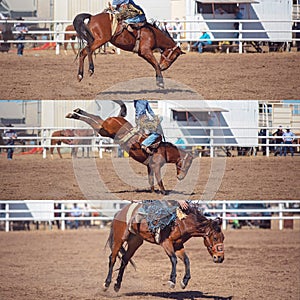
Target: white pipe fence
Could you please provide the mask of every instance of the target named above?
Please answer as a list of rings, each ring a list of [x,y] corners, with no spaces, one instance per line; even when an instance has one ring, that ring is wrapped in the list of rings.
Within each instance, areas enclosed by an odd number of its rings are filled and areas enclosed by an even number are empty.
[[[4,231],[9,232],[12,228],[12,222],[45,222],[49,224],[49,228],[52,229],[52,223],[57,221],[61,222],[60,230],[66,230],[68,222],[81,221],[89,221],[93,222],[97,221],[106,222],[112,221],[114,214],[119,211],[122,207],[131,202],[126,200],[123,201],[107,200],[25,200],[0,200],[0,225],[4,223]],[[226,230],[230,221],[235,220],[271,220],[278,221],[278,230],[284,229],[284,220],[300,220],[300,200],[266,200],[262,201],[254,200],[225,200],[203,201],[195,201],[203,206],[203,213],[211,213],[210,218],[221,217],[223,221],[222,228]],[[266,206],[259,209],[234,209],[229,206],[238,204],[262,204]],[[87,217],[82,215],[75,217],[70,216],[73,210],[70,206],[76,202],[82,213],[89,212],[91,216]],[[82,211],[84,203],[89,204],[98,202],[97,207]],[[108,203],[114,207],[110,209],[104,209],[100,207]],[[16,205],[24,205],[29,205],[25,208],[20,208],[16,209]],[[236,216],[235,213],[247,213],[247,216]],[[60,209],[55,209],[53,204],[61,204]],[[269,216],[262,216],[265,212]],[[258,212],[262,215],[257,216]],[[213,208],[220,206],[222,208]]]
[[[210,19],[208,20],[179,20],[185,28],[188,23],[198,24],[221,23],[239,23],[239,30],[231,29],[224,30],[220,29],[207,29],[206,31],[213,35],[216,33],[223,33],[238,34],[238,37],[234,38],[213,38],[213,41],[217,42],[228,41],[237,43],[239,47],[239,52],[243,53],[242,42],[281,42],[286,43],[299,42],[300,38],[293,36],[297,33],[300,33],[300,30],[293,30],[292,26],[294,22],[298,22],[298,20],[259,20],[245,19],[241,20],[231,19]],[[71,24],[73,20],[60,20],[56,21],[42,20],[39,21],[25,20],[24,23],[29,24],[43,24],[44,28],[46,26],[52,30],[36,30],[28,31],[27,35],[38,35],[44,38],[42,39],[30,39],[22,40],[22,43],[34,43],[34,44],[51,42],[56,44],[56,54],[60,54],[60,49],[59,45],[66,42],[77,43],[77,40],[64,40],[64,33],[77,33],[72,31],[66,32],[64,29],[65,26]],[[260,24],[269,23],[274,23],[279,25],[286,24],[290,24],[290,29],[244,29],[243,26],[247,23],[256,23]],[[200,29],[190,30],[182,29],[184,30],[169,30],[169,34],[180,33],[186,37],[174,39],[177,42],[184,42],[189,44],[196,41],[194,38],[187,37],[189,34],[196,33],[200,35],[201,33]],[[291,33],[292,38],[282,38],[274,40],[269,37],[269,33]],[[6,23],[15,24],[20,21],[14,20],[0,20],[0,24]],[[257,33],[258,36],[249,38],[243,37],[243,33]],[[0,40],[0,43],[16,43],[19,41],[13,40]],[[266,34],[267,37],[262,38],[258,37],[262,33]],[[167,20],[168,23],[176,23],[176,20]],[[14,35],[19,32],[13,31]],[[165,20],[160,22],[164,22]]]
[[[292,147],[295,151],[300,145],[300,135],[294,135],[294,143],[287,145],[282,143],[278,144],[273,142],[281,137],[271,135],[272,132],[279,128],[275,127],[257,127],[253,128],[247,127],[237,127],[215,126],[211,127],[207,126],[181,126],[177,128],[163,128],[167,130],[173,129],[180,130],[194,129],[206,132],[206,134],[198,135],[182,135],[174,136],[168,135],[166,140],[175,140],[176,138],[193,139],[191,140],[202,139],[207,141],[197,143],[194,141],[176,145],[179,147],[207,147],[211,157],[214,157],[215,150],[220,147],[227,147],[238,148],[236,147],[256,148],[260,149],[264,146],[266,156],[270,156],[271,150],[275,147]],[[91,146],[79,143],[75,145],[71,144],[51,145],[51,139],[55,140],[59,138],[55,137],[51,137],[51,131],[65,129],[67,128],[45,127],[13,127],[14,131],[23,130],[32,131],[36,132],[36,136],[18,136],[15,145],[0,145],[0,148],[12,148],[16,149],[37,148],[43,148],[43,157],[47,158],[47,149],[54,148],[73,148],[92,147],[98,149],[100,158],[103,158],[103,153],[106,149],[117,148],[120,146],[113,143],[112,139],[96,136],[80,137],[76,136],[72,137],[59,137],[60,140],[91,140]],[[229,129],[232,130],[254,130],[258,133],[256,135],[250,134],[234,134],[228,135],[220,133],[220,129],[225,131]],[[251,144],[238,142],[239,137],[244,140],[251,139],[256,141]],[[291,127],[291,131],[296,132],[300,132],[300,127]],[[259,131],[264,128],[266,131],[265,135],[259,137]],[[0,130],[7,130],[12,129],[11,127],[0,127]],[[227,142],[228,138],[234,140],[233,142]],[[17,141],[21,141],[25,144],[17,144]],[[3,137],[4,144],[8,138]],[[26,144],[28,141],[31,144]],[[254,151],[254,156],[256,152]]]

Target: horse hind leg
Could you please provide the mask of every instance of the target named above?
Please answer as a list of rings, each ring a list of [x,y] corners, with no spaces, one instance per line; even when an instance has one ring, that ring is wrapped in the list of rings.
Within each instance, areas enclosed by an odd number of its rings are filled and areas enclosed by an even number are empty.
[[[125,269],[128,263],[131,259],[135,253],[138,248],[143,244],[143,239],[136,236],[130,235],[130,236],[127,242],[128,244],[127,250],[126,251],[122,257],[122,260],[117,279],[115,284],[114,287],[115,292],[117,292],[120,290],[123,277]]]

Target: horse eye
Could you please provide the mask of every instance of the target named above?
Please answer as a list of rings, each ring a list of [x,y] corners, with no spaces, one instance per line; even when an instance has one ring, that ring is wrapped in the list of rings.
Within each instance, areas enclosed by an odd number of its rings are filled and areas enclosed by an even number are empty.
[[[217,237],[214,237],[213,240],[215,242],[217,242],[218,238],[217,240]]]

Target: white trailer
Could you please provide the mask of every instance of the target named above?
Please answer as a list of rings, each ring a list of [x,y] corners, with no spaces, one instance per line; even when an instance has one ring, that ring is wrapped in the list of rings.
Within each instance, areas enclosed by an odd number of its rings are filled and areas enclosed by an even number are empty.
[[[280,42],[290,42],[292,38],[292,9],[293,5],[292,0],[286,0],[282,1],[276,0],[194,0],[192,1],[186,1],[186,17],[187,21],[197,21],[197,23],[187,23],[187,30],[196,31],[187,34],[188,39],[193,40],[197,40],[204,29],[209,32],[213,39],[226,41],[234,38],[235,23],[242,23],[239,29],[246,30],[253,30],[253,32],[248,32],[242,33],[242,38],[257,41]],[[240,8],[241,15],[236,16],[236,7]],[[232,30],[232,32],[214,32],[214,30]],[[222,20],[232,20],[232,22],[222,22]],[[257,33],[257,30],[262,31]]]

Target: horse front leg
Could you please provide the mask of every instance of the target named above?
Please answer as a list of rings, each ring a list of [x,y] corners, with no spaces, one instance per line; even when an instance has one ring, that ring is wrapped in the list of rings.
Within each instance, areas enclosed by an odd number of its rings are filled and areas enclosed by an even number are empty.
[[[168,193],[165,189],[161,176],[161,171],[160,173],[161,168],[160,164],[159,166],[155,166],[154,171],[157,183],[159,187],[160,191],[163,195],[167,195]]]
[[[138,55],[144,59],[149,63],[152,65],[155,70],[156,74],[156,83],[158,87],[163,88],[164,88],[164,82],[160,66],[158,62],[153,54],[151,50],[148,49],[142,50],[142,48]]]
[[[148,165],[147,164],[148,176],[148,181],[150,186],[151,192],[154,192],[155,191],[154,184],[154,176],[152,168]]]
[[[176,255],[182,260],[185,266],[185,274],[181,282],[181,288],[184,289],[187,285],[191,277],[190,268],[190,262],[188,257],[185,252],[184,248],[180,249],[181,250],[176,251]],[[182,246],[183,248],[183,245]]]
[[[176,271],[177,261],[177,257],[175,253],[173,244],[171,240],[167,238],[168,239],[163,240],[162,244],[161,245],[164,249],[166,253],[170,259],[172,267],[169,281],[168,282],[170,287],[173,288],[175,287],[176,281],[176,275],[177,277]]]

